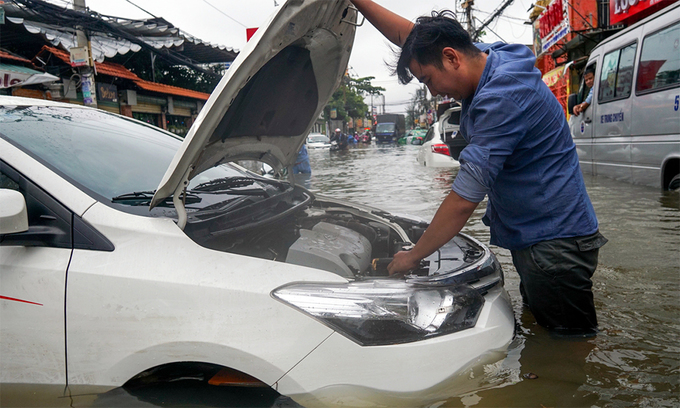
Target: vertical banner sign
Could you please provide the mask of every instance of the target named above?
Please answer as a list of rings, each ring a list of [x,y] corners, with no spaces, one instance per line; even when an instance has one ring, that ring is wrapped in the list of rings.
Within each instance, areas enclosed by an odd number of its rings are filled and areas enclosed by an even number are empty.
[[[89,74],[87,75],[82,75],[81,82],[81,89],[83,97],[83,103],[88,106],[92,105],[97,106],[96,92],[94,88],[94,74]]]
[[[541,43],[541,53],[545,53],[554,45],[563,38],[570,32],[569,17],[569,9],[568,0],[553,0],[539,17],[539,28]]]
[[[533,22],[533,26],[534,48],[534,54],[537,56],[541,56],[539,55],[543,54],[541,37],[540,32],[540,21],[541,20],[537,19]]]

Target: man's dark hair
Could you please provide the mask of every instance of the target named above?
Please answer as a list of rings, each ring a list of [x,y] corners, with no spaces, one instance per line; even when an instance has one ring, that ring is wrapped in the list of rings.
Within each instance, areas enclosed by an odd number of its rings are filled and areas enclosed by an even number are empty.
[[[589,66],[584,73],[584,76],[589,73],[595,75],[595,67],[593,66]]]
[[[433,65],[438,68],[443,68],[442,52],[445,47],[450,47],[471,57],[478,56],[481,52],[472,42],[469,34],[456,19],[454,13],[448,9],[438,12],[433,11],[431,16],[423,16],[418,18],[413,28],[402,47],[395,70],[399,80],[403,84],[409,83],[413,77],[409,69],[409,65],[412,59],[422,65]]]

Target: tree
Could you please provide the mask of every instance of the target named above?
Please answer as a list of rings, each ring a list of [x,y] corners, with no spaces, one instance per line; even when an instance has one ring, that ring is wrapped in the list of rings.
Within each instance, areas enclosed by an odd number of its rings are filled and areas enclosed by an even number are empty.
[[[225,71],[224,64],[211,64],[207,68],[215,73],[211,75],[196,71],[186,66],[172,65],[162,58],[156,57],[153,63],[153,71],[152,68],[151,57],[148,52],[141,51],[129,57],[125,60],[124,65],[142,79],[159,83],[193,90],[206,93],[211,93],[220,81]]]
[[[331,120],[331,112],[334,108],[336,112],[335,120],[341,120],[346,123],[349,118],[365,118],[368,113],[368,107],[364,101],[363,97],[371,94],[376,95],[380,94],[386,90],[384,88],[372,86],[371,82],[375,77],[353,78],[346,74],[342,80],[341,84],[332,96],[330,101],[324,109],[324,118],[326,121]]]

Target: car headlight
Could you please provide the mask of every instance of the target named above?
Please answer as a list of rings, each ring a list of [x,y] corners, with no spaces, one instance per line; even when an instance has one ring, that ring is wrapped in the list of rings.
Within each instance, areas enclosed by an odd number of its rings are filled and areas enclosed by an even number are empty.
[[[484,302],[482,295],[468,285],[459,285],[448,287],[436,287],[411,284],[403,281],[381,280],[350,282],[345,284],[303,283],[295,283],[283,286],[273,291],[272,295],[279,300],[296,308],[317,319],[362,346],[368,346],[406,343],[452,333],[473,327],[476,323]]]

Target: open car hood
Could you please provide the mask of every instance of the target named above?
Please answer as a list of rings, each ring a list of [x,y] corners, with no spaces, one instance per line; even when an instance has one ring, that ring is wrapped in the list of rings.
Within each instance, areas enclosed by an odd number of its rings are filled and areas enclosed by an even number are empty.
[[[151,208],[185,186],[190,179],[207,169],[224,162],[239,160],[254,160],[266,162],[277,170],[294,164],[297,154],[313,124],[339,84],[347,66],[355,33],[357,13],[347,0],[288,0],[264,27],[260,28],[237,57],[204,106],[166,172],[151,202]]]

